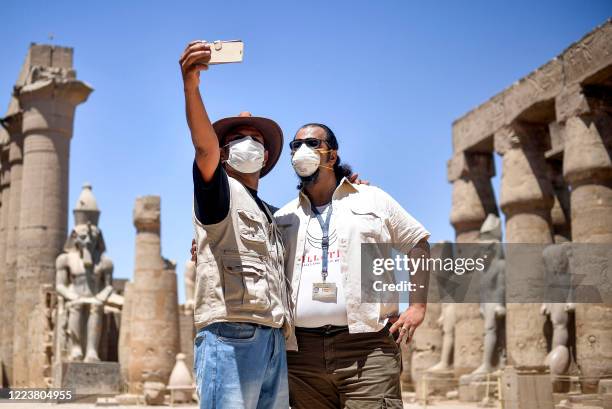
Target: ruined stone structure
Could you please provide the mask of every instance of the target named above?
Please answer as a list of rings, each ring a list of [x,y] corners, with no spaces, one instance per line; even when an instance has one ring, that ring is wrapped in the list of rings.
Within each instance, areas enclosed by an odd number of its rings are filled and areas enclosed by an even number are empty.
[[[61,252],[67,229],[68,193],[68,162],[75,107],[85,101],[93,89],[77,79],[72,66],[72,48],[32,44],[16,83],[6,116],[2,119],[0,191],[0,277],[3,305],[1,319],[3,323],[0,338],[0,351],[4,374],[12,386],[44,386],[43,378],[30,376],[40,369],[34,353],[41,346],[32,344],[43,337],[44,329],[29,324],[40,301],[41,288],[54,283],[55,258]]]
[[[132,395],[150,395],[152,391],[145,391],[148,385],[155,390],[159,384],[166,385],[175,364],[176,355],[180,352],[179,310],[177,292],[176,263],[162,258],[161,253],[160,226],[160,196],[145,196],[137,198],[133,214],[136,231],[135,264],[134,279],[126,291],[126,313],[122,320],[120,343],[120,362],[128,391]]]
[[[136,262],[133,282],[112,279],[113,264],[104,255],[105,245],[98,223],[100,213],[90,185],[84,186],[74,210],[74,229],[68,234],[68,187],[70,143],[76,106],[86,100],[93,88],[77,79],[72,63],[73,49],[64,47],[31,44],[11,96],[7,114],[0,121],[0,299],[0,387],[51,387],[74,388],[78,393],[113,394],[128,390],[150,401],[162,402],[167,393],[166,386],[179,352],[183,369],[193,366],[193,284],[196,272],[192,262],[186,265],[187,302],[183,307],[178,305],[175,263],[161,257],[160,240],[160,198],[153,196],[138,198],[134,212],[134,223],[136,227]]]
[[[612,243],[612,21],[609,20],[568,48],[563,53],[457,120],[453,124],[453,155],[448,164],[448,179],[453,185],[453,202],[451,221],[456,231],[456,242],[475,242],[478,229],[488,213],[496,213],[497,206],[489,178],[494,175],[493,154],[502,155],[500,207],[505,216],[505,242],[549,244],[564,238],[576,243]],[[612,376],[612,305],[583,303],[576,306],[576,348],[577,364],[583,378],[583,393],[596,392],[598,379]],[[506,328],[508,364],[514,368],[513,372],[546,370],[547,342],[543,329],[547,316],[540,314],[540,304],[511,303],[520,294],[513,294],[513,286],[509,280],[506,290],[507,305]],[[471,306],[461,305],[457,314],[455,350],[455,372],[476,367],[480,357],[469,344],[482,337],[472,337],[473,331],[481,332],[482,324],[476,324],[476,314],[469,314]],[[544,266],[540,249],[533,259],[539,261],[529,269],[529,280],[535,286],[543,281]],[[513,265],[516,256],[510,251],[507,255],[508,265]],[[514,272],[508,271],[507,280],[519,279]]]

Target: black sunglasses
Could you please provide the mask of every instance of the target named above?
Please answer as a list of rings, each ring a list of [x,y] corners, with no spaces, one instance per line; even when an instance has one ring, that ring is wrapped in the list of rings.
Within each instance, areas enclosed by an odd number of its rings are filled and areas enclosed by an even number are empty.
[[[314,138],[305,138],[307,139],[293,140],[292,140],[289,144],[291,150],[294,151],[298,150],[302,145],[303,144],[311,148],[316,149],[321,147],[322,143],[326,143],[326,141]]]

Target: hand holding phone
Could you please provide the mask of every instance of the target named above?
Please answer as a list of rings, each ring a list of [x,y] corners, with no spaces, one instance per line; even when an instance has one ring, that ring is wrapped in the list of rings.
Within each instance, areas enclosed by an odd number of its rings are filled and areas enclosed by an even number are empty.
[[[197,40],[189,43],[179,60],[183,77],[184,84],[187,89],[196,89],[199,85],[199,72],[208,69],[209,65],[223,64],[227,63],[242,62],[244,45],[241,40],[223,41],[217,41],[210,43],[201,40]]]

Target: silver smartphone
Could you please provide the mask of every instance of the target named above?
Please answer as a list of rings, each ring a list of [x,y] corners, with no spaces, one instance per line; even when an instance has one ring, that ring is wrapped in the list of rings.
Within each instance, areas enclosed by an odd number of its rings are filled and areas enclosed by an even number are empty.
[[[244,44],[242,40],[231,40],[229,41],[215,41],[210,43],[211,53],[211,57],[209,65],[232,63],[238,63],[243,61]]]

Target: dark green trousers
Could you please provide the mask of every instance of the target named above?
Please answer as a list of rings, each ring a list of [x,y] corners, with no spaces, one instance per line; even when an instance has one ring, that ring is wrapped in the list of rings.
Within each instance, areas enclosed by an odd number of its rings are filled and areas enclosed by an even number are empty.
[[[403,408],[400,387],[401,357],[399,348],[387,327],[378,332],[355,334],[349,334],[347,327],[335,327],[330,326],[315,329],[297,328],[296,333],[299,351],[288,351],[289,388],[291,409],[377,409],[386,408],[399,409]]]

